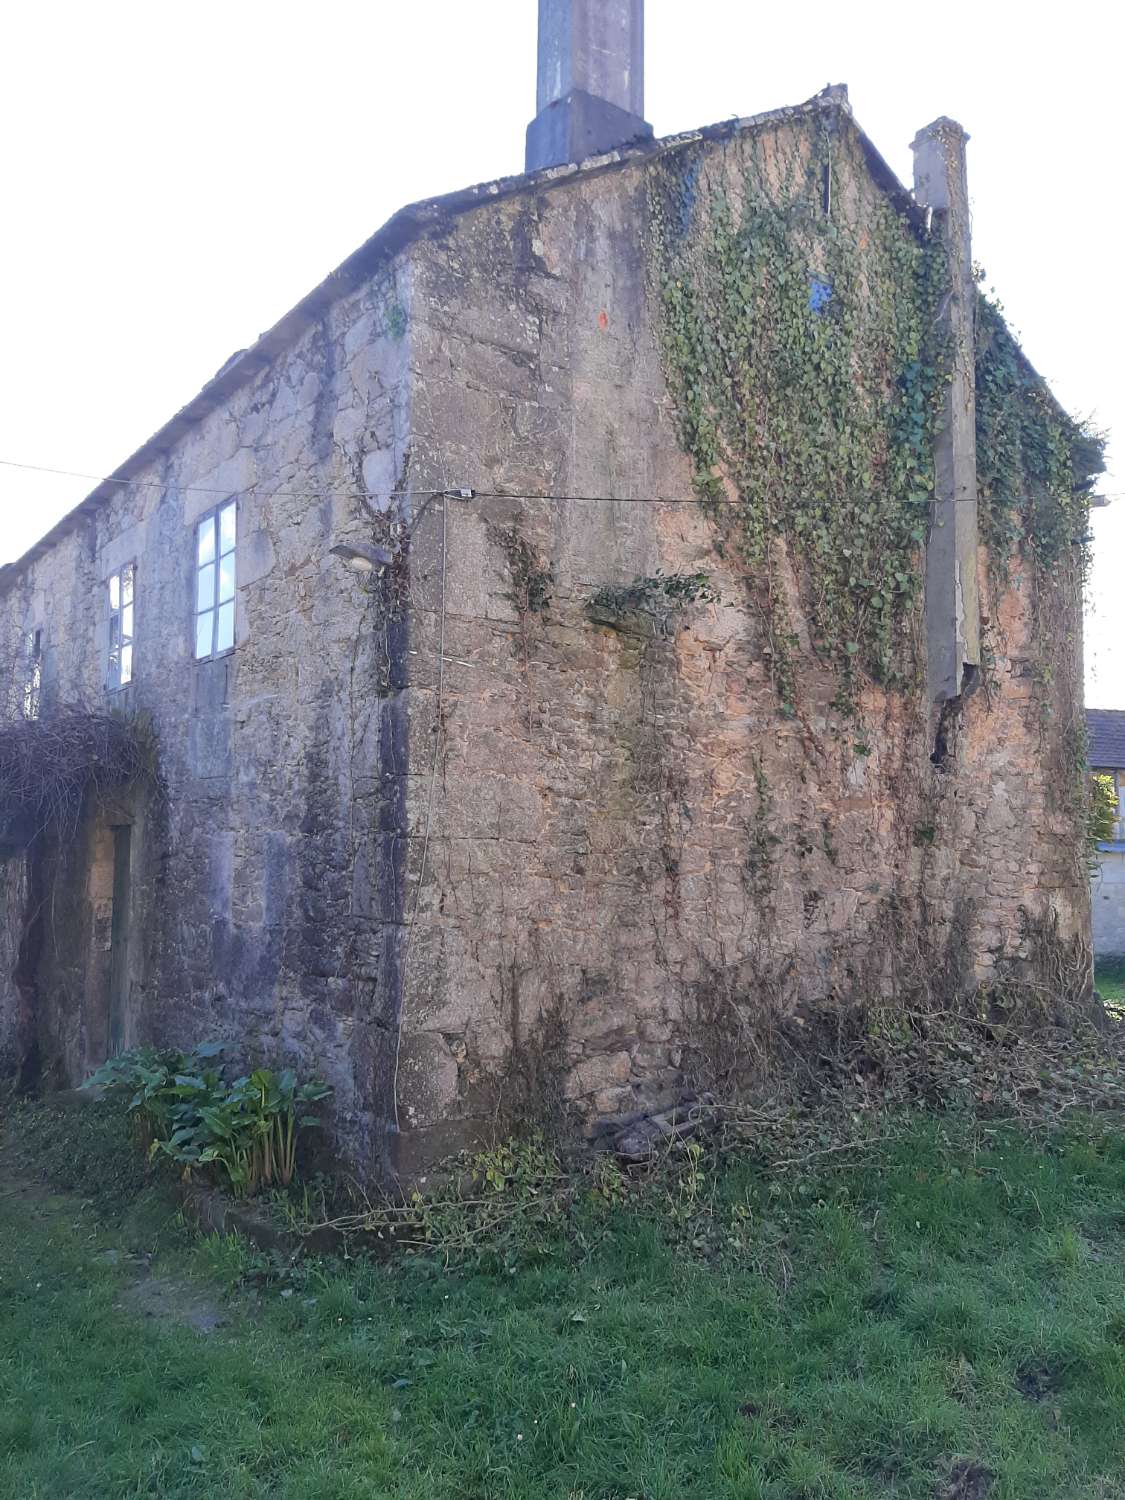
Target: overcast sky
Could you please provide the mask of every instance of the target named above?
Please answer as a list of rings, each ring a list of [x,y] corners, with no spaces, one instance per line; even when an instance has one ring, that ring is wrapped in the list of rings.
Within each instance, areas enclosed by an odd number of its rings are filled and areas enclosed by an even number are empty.
[[[0,31],[0,139],[4,140],[0,458],[99,475],[111,471],[200,387],[236,349],[247,346],[403,203],[522,169],[524,127],[534,111],[536,0],[306,0],[160,0],[38,1],[7,7]],[[1066,7],[953,0],[940,7],[813,0],[782,6],[734,0],[648,0],[646,113],[659,135],[804,100],[829,82],[847,82],[857,118],[906,182],[914,131],[943,113],[967,127],[975,248],[1032,360],[1067,407],[1120,434],[1103,489],[1125,491],[1124,301],[1121,289],[1122,7],[1076,0]],[[1096,558],[1087,641],[1088,703],[1125,708],[1125,503],[1095,513]],[[0,466],[0,562],[17,556],[93,485]]]

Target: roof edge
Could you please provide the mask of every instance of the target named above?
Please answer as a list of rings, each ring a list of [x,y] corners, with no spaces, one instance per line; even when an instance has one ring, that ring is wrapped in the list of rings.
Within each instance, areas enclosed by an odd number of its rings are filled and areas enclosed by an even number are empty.
[[[233,394],[264,371],[334,304],[418,239],[479,206],[530,190],[545,190],[605,173],[617,166],[666,154],[697,142],[728,139],[744,132],[803,119],[815,113],[838,112],[852,122],[872,177],[917,228],[924,229],[925,217],[913,198],[856,121],[843,84],[830,87],[801,104],[732,119],[656,140],[625,145],[583,161],[495,179],[402,207],[250,347],[233,355],[201,390],[21,556],[0,567],[0,591],[6,590],[28,566],[73,532],[142,471],[168,454],[176,442]]]

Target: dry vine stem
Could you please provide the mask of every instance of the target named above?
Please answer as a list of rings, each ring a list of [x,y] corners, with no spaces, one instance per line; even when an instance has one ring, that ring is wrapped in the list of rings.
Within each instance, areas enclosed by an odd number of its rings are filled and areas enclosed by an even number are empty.
[[[38,720],[19,718],[0,727],[0,819],[8,831],[16,831],[29,841],[52,826],[62,839],[74,835],[89,791],[103,792],[153,774],[155,763],[152,744],[136,724],[123,718],[92,712],[76,705],[63,705]]]

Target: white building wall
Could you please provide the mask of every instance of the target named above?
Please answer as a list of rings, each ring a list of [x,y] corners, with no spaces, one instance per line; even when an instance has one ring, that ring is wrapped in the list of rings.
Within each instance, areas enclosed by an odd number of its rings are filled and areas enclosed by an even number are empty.
[[[1099,866],[1091,881],[1092,936],[1095,959],[1103,960],[1125,956],[1125,850],[1102,851],[1099,857]]]

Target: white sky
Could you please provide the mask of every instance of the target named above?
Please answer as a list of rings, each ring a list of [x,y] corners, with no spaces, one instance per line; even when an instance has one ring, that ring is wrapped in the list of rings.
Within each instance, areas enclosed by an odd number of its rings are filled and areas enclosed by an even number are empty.
[[[233,351],[249,344],[404,203],[522,169],[524,127],[534,112],[536,0],[193,0],[104,0],[99,4],[42,1],[6,7],[0,30],[0,138],[4,143],[1,255],[0,459],[107,474],[201,387]],[[736,0],[648,0],[646,114],[659,135],[804,100],[829,82],[847,82],[858,120],[907,183],[914,131],[942,113],[967,127],[975,248],[1031,358],[1066,406],[1121,434],[1103,490],[1125,491],[1125,394],[1119,372],[1125,343],[1125,299],[1120,288],[1122,7],[1087,0],[1060,5],[952,0],[941,6],[807,0],[800,6]],[[1095,513],[1096,558],[1087,634],[1088,702],[1125,708],[1125,494],[1116,507]],[[93,485],[0,467],[0,562],[17,556]]]

